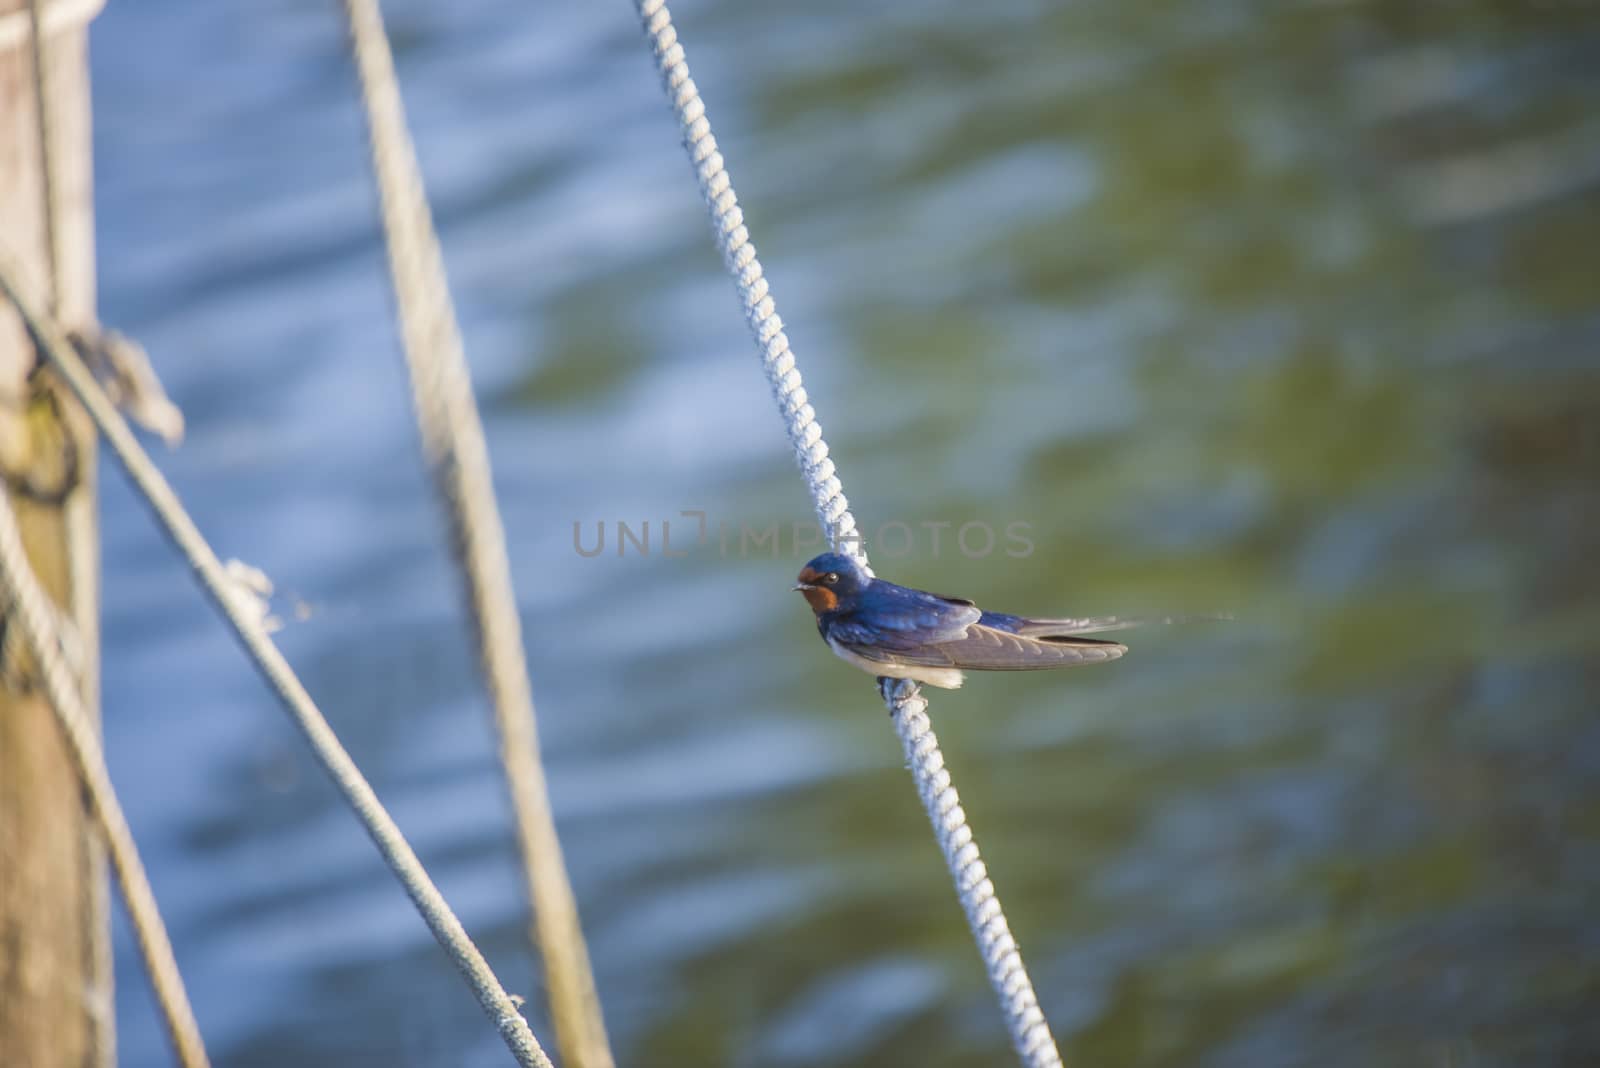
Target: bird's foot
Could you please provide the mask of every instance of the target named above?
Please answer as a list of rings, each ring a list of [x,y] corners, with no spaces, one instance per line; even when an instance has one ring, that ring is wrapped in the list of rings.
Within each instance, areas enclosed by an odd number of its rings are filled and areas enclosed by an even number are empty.
[[[893,716],[897,705],[906,700],[915,696],[919,691],[918,683],[913,679],[879,676],[878,681],[880,693],[885,702],[891,706],[889,714]]]

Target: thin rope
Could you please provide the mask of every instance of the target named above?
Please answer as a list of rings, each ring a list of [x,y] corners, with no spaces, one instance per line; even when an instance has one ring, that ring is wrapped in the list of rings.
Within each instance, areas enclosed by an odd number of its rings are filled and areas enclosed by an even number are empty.
[[[86,408],[134,484],[232,628],[242,646],[312,747],[313,753],[347,801],[436,938],[468,982],[483,1009],[522,1068],[554,1068],[523,1017],[430,878],[410,846],[266,630],[264,618],[240,590],[165,480],[56,324],[43,318],[17,288],[18,275],[9,262],[0,261],[0,287],[13,302],[39,349]]]
[[[455,556],[462,573],[501,744],[501,758],[512,804],[534,924],[531,934],[542,957],[558,1047],[568,1068],[612,1068],[613,1062],[575,900],[561,851],[540,756],[535,714],[503,527],[494,492],[488,451],[417,160],[407,127],[390,49],[377,0],[347,0],[345,5],[365,106],[392,281],[423,449],[450,522]]]
[[[53,29],[80,31],[99,10],[98,2],[82,13],[81,20],[61,26],[48,19],[44,0],[28,0],[27,11],[35,109],[35,128],[39,148],[40,204],[48,283],[48,312],[61,319],[67,296],[59,216],[61,206],[56,86],[49,49]],[[67,534],[68,587],[71,617],[80,637],[80,669],[77,674],[86,724],[98,737],[100,713],[99,587],[98,540],[91,443],[77,442],[87,455],[80,458],[80,481],[61,507]],[[117,1059],[114,993],[115,972],[110,927],[110,892],[104,843],[92,836],[86,839],[87,966],[89,975],[85,996],[90,1023],[90,1062],[105,1068],[114,1068]],[[79,432],[63,417],[64,432],[75,437]],[[62,0],[55,0],[52,9],[64,6]]]
[[[945,860],[956,884],[961,903],[1012,1034],[1013,1043],[1023,1063],[1030,1066],[1061,1065],[1061,1059],[971,831],[927,713],[928,702],[911,680],[879,679],[881,693],[892,712],[906,758]]]
[[[800,375],[746,227],[730,179],[711,129],[664,0],[635,0],[670,103],[676,113],[701,192],[712,218],[714,236],[729,274],[734,278],[748,324],[757,344],[763,369],[785,422],[788,436],[824,530],[835,547],[852,543],[865,566],[855,522]]]
[[[851,547],[865,566],[865,553],[814,411],[808,399],[729,178],[664,0],[635,0],[670,104],[676,113],[701,192],[711,214],[715,238],[729,273],[734,279],[767,376],[818,515],[835,548]],[[1021,1061],[1030,1068],[1061,1065],[1060,1057],[947,770],[926,712],[927,703],[914,683],[880,679],[880,688],[902,743],[910,769],[944,856]]]
[[[180,1063],[187,1068],[207,1068],[209,1062],[160,912],[109,774],[93,724],[88,715],[61,648],[55,609],[33,574],[8,495],[0,494],[0,582],[10,594],[9,618],[21,628],[83,786],[92,817],[101,829],[165,1026]]]
[[[39,139],[42,218],[49,290],[48,309],[53,316],[59,315],[62,290],[58,236],[54,129],[48,59],[46,55],[48,44],[44,31],[43,0],[27,0],[33,32],[28,35],[32,62],[36,132]]]

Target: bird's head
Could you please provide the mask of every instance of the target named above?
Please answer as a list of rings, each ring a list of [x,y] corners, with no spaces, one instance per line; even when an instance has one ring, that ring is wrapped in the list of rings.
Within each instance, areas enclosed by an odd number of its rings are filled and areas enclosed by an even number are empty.
[[[799,574],[794,590],[802,593],[815,612],[820,613],[849,609],[857,598],[865,589],[871,578],[856,558],[837,552],[828,552],[816,557],[806,564]]]

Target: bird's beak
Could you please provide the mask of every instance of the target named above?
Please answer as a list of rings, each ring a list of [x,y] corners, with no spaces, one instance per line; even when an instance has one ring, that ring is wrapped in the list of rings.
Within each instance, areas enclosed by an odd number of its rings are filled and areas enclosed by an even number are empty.
[[[798,583],[791,588],[791,592],[802,592],[808,590],[815,589],[816,585],[805,583]]]

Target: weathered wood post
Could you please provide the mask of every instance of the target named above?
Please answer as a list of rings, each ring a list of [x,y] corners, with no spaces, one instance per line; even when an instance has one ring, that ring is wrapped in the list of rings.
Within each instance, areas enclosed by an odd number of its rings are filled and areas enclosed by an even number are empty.
[[[14,642],[0,669],[0,1065],[83,1068],[111,1064],[115,1056],[105,867],[69,757],[51,713],[28,676],[30,664]],[[104,0],[45,0],[39,42],[46,77],[55,227],[47,227],[39,96],[35,89],[35,42],[28,0],[0,0],[0,244],[31,273],[21,284],[45,297],[69,328],[96,321],[87,27]],[[76,628],[80,679],[89,708],[98,709],[98,541],[94,512],[95,438],[82,411],[46,375],[34,374],[34,350],[9,303],[0,306],[0,470],[38,578]]]

